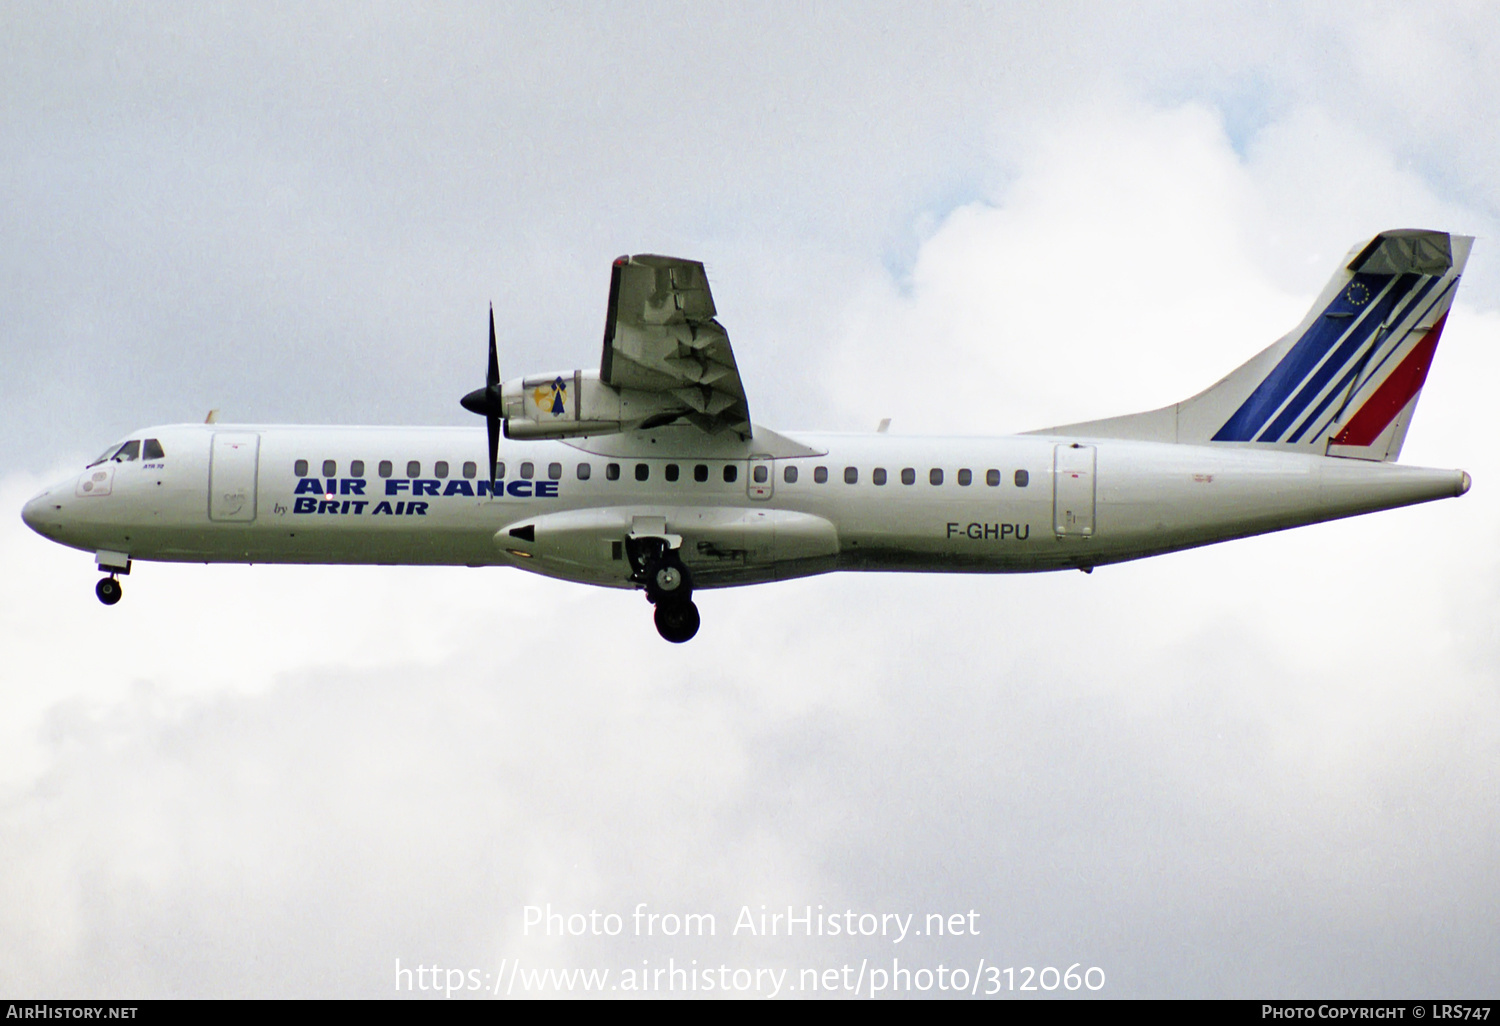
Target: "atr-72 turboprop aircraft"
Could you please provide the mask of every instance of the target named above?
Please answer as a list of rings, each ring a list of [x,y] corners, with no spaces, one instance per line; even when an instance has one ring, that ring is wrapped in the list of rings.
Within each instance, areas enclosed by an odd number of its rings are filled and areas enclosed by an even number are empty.
[[[489,449],[475,429],[202,424],[145,428],[114,444],[79,474],[34,497],[22,511],[26,523],[49,539],[96,554],[99,599],[113,605],[133,561],[504,565],[589,584],[645,590],[663,638],[683,643],[699,629],[694,591],[843,570],[1022,572],[1092,567],[1465,493],[1467,473],[1395,465],[1473,239],[1436,231],[1387,231],[1352,249],[1297,328],[1205,391],[1160,410],[997,438],[935,438],[775,432],[752,422],[744,389],[701,263],[658,256],[621,257],[613,263],[601,367],[501,382],[492,310],[487,384],[461,401],[487,421]]]

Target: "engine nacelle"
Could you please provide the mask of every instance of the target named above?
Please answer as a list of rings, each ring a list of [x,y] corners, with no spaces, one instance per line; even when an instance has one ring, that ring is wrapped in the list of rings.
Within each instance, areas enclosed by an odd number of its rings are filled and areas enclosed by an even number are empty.
[[[573,370],[556,374],[531,377],[505,383],[502,388],[505,436],[514,439],[548,439],[611,434],[634,429],[650,422],[666,423],[689,408],[671,394],[617,389],[600,380],[598,371]]]

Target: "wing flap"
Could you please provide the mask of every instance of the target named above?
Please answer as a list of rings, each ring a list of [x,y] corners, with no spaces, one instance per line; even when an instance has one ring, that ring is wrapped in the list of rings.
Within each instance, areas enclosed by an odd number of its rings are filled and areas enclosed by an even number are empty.
[[[709,433],[730,430],[748,438],[751,428],[747,402],[727,333],[715,319],[716,309],[702,263],[657,255],[621,257],[614,261],[600,378],[611,387],[672,395],[682,404],[682,417]]]

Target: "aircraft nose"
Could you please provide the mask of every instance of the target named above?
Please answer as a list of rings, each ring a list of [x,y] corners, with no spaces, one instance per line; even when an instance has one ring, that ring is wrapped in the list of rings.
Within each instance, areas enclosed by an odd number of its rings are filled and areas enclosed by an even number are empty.
[[[30,500],[23,507],[21,515],[24,523],[34,531],[45,536],[46,533],[43,528],[44,514],[51,492],[43,492]]]

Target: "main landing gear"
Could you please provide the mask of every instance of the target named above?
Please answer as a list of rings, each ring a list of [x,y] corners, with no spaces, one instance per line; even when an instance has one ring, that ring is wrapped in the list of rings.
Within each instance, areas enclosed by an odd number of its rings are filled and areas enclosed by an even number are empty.
[[[103,604],[111,606],[119,602],[122,596],[122,586],[115,576],[111,575],[100,580],[96,586],[96,595]]]
[[[700,614],[694,602],[690,599],[674,599],[657,602],[654,614],[654,621],[660,635],[669,642],[680,644],[689,640],[697,633],[700,625]]]
[[[677,644],[690,640],[699,631],[700,615],[691,597],[693,589],[691,575],[675,549],[670,548],[663,539],[633,538],[626,541],[634,572],[631,579],[645,589],[648,600],[655,605],[654,621],[658,631],[665,640]]]

